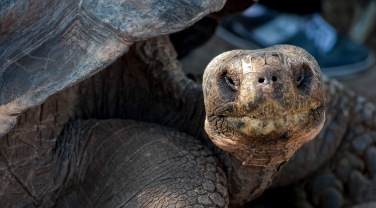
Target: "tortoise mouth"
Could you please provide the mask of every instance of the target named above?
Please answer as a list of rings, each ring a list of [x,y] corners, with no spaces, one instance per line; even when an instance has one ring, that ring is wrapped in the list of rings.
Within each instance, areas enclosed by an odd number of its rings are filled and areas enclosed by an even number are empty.
[[[247,136],[252,138],[257,137],[265,137],[274,138],[279,137],[286,133],[285,127],[288,120],[291,120],[290,116],[278,118],[267,118],[259,119],[245,116],[243,117],[225,117],[224,120],[228,122],[235,129],[240,133]]]
[[[235,102],[230,102],[221,106],[214,111],[212,115],[221,118],[248,118],[250,122],[258,121],[262,121],[266,122],[274,120],[278,120],[290,117],[294,115],[304,115],[315,112],[325,107],[321,101],[312,101],[309,103],[304,103],[304,101],[296,102],[295,105],[289,106],[288,107],[281,105],[285,101],[281,100],[277,102],[266,102],[258,105],[252,108],[247,106],[241,105]]]
[[[224,121],[227,122],[235,129],[240,133],[249,137],[250,138],[269,138],[266,140],[277,139],[281,139],[286,140],[290,135],[291,129],[297,129],[304,126],[307,122],[307,121],[312,120],[324,110],[324,106],[320,105],[316,107],[288,113],[284,113],[283,115],[276,115],[267,117],[257,118],[254,115],[250,116],[226,116],[222,115]]]
[[[324,110],[324,105],[319,102],[313,102],[307,106],[300,106],[300,108],[295,109],[293,108],[285,110],[275,111],[272,113],[266,113],[262,112],[257,108],[247,113],[237,113],[240,111],[236,103],[232,102],[217,109],[212,115],[219,118],[224,121],[230,123],[234,128],[238,129],[247,134],[252,129],[263,130],[258,132],[264,132],[265,135],[271,132],[286,128],[292,125],[285,125],[288,123],[297,124],[297,120],[303,121],[307,117],[311,117],[316,115],[320,112]]]
[[[301,145],[313,139],[321,129],[323,125],[325,117],[325,109],[324,105],[319,105],[314,108],[306,108],[304,110],[280,116],[265,118],[258,118],[247,116],[237,116],[235,113],[232,115],[222,113],[218,115],[213,115],[206,120],[205,127],[211,140],[219,147],[226,151],[234,153],[236,157],[242,161],[244,165],[267,166],[287,161]]]

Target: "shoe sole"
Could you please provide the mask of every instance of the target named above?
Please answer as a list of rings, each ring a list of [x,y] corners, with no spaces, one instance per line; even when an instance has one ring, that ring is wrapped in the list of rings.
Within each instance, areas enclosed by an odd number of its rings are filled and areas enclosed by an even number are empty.
[[[358,75],[361,73],[366,71],[372,68],[375,64],[375,56],[372,51],[364,61],[353,64],[334,67],[329,67],[321,68],[321,71],[326,75],[332,78],[340,79],[344,79],[351,78]],[[239,37],[230,32],[223,27],[219,26],[216,31],[216,35],[222,39],[236,47],[243,49],[259,49],[264,47],[257,44]]]
[[[335,67],[331,67],[321,68],[321,71],[326,75],[332,78],[341,79],[345,79],[352,78],[359,75],[362,73],[367,71],[371,69],[375,64],[375,56],[373,52],[370,52],[367,58],[361,62],[360,62],[353,64]]]

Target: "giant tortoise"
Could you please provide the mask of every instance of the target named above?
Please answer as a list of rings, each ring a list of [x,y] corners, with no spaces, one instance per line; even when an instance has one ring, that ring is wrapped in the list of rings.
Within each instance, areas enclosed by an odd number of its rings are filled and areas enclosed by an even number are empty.
[[[304,179],[301,186],[308,192],[307,202],[317,205],[347,206],[356,203],[372,200],[372,195],[365,192],[374,189],[371,181],[376,174],[374,127],[374,105],[360,99],[342,89],[336,82],[321,78],[317,64],[311,56],[301,49],[293,46],[280,46],[254,51],[230,51],[214,59],[207,67],[203,88],[187,78],[182,71],[173,47],[166,36],[144,41],[143,40],[183,29],[207,14],[223,7],[224,1],[76,1],[15,1],[1,1],[1,83],[0,112],[2,137],[0,141],[0,204],[4,207],[216,207],[239,206],[257,197],[270,185],[278,186],[282,186]],[[323,84],[327,87],[327,121],[321,134],[311,142],[323,125],[325,97]],[[96,75],[88,78],[111,64],[109,67]],[[123,57],[113,62],[127,51]]]

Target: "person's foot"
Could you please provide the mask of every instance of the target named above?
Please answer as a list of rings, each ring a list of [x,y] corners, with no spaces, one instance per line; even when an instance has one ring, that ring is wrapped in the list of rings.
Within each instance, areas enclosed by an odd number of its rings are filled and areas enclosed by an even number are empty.
[[[247,10],[242,14],[229,17],[224,19],[217,31],[218,36],[237,47],[251,49],[271,46],[277,44],[289,44],[298,46],[303,48],[316,58],[324,74],[334,78],[343,78],[351,76],[371,68],[375,62],[375,58],[372,52],[364,46],[356,43],[341,35],[318,14],[313,14],[302,16],[275,11],[258,4],[256,4]]]

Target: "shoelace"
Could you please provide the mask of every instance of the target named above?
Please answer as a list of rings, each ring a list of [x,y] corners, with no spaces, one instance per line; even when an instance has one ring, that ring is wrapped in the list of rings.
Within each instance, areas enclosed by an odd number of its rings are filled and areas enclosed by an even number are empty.
[[[330,25],[318,14],[312,14],[314,15],[307,16],[305,21],[302,22],[303,31],[304,31],[308,39],[312,40],[314,44],[318,49],[321,53],[327,53],[332,50],[337,40],[337,34],[334,28]]]

